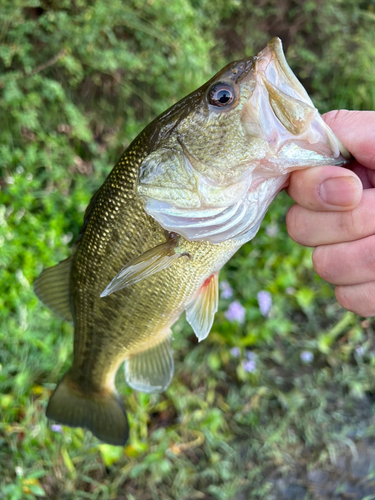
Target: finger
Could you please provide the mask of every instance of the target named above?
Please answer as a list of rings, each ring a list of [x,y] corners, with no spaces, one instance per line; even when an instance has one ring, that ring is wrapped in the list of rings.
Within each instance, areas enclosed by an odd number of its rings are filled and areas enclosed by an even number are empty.
[[[337,286],[335,290],[336,298],[342,307],[359,315],[365,317],[375,316],[375,281],[351,286]]]
[[[364,191],[360,202],[352,211],[336,212],[319,212],[308,210],[296,204],[288,211],[286,218],[286,224],[289,236],[295,241],[300,244],[313,247],[353,241],[367,237],[375,234],[375,189],[369,189]]]
[[[301,206],[310,210],[321,211],[340,211],[353,209],[359,203],[362,193],[362,183],[356,174],[349,170],[340,167],[330,166],[318,167],[293,172],[290,178],[289,186],[287,192],[291,198]]]
[[[350,165],[350,170],[356,174],[360,179],[364,190],[369,189],[375,187],[375,171],[369,169],[359,164],[355,159]]]
[[[351,285],[373,281],[375,280],[375,236],[371,236],[352,242],[340,243],[332,245],[325,245],[316,247],[312,256],[314,268],[318,275],[330,283],[337,285]]]
[[[338,110],[324,114],[323,118],[343,144],[356,159],[360,163],[368,168],[375,169],[375,111],[358,111]]]

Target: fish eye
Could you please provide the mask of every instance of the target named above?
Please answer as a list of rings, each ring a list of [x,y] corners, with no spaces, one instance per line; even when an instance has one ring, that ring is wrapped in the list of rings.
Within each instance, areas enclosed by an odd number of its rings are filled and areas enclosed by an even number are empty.
[[[233,102],[235,98],[235,94],[234,90],[230,85],[226,84],[219,83],[212,87],[209,93],[208,98],[209,103],[214,106],[219,107],[224,107],[229,105]]]

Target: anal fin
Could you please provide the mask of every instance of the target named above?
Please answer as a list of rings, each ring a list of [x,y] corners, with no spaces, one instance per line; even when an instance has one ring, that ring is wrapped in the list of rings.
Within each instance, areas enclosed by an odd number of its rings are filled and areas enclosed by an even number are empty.
[[[218,307],[218,272],[214,272],[209,278],[207,278],[191,302],[186,307],[186,318],[192,327],[199,341],[203,340],[208,336],[214,321],[214,317]]]
[[[34,284],[34,291],[37,296],[46,306],[66,320],[72,322],[73,319],[70,307],[70,274],[72,262],[72,255],[55,266],[44,270],[36,280]]]
[[[104,297],[144,279],[172,265],[174,261],[185,254],[178,252],[178,241],[179,237],[177,236],[149,250],[132,260],[122,268],[105,289],[100,296]]]
[[[172,379],[174,371],[174,367],[173,352],[171,342],[171,337],[172,333],[169,329],[167,335],[163,336],[158,343],[143,351],[132,356],[125,360],[125,379],[129,386],[138,391],[149,393],[154,393],[163,392],[169,385]]]

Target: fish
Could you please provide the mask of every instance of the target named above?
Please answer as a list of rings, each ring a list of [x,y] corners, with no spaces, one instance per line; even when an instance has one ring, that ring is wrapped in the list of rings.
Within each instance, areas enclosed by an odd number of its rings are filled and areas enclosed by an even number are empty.
[[[46,306],[74,325],[74,345],[72,365],[52,393],[46,411],[47,417],[63,425],[86,428],[101,441],[122,447],[129,437],[129,426],[124,404],[115,387],[115,375],[123,362],[126,383],[134,389],[148,393],[164,391],[172,380],[174,369],[171,327],[183,312],[200,342],[208,336],[218,307],[218,272],[240,247],[255,236],[271,202],[286,185],[293,170],[323,165],[345,165],[351,156],[323,120],[304,88],[287,64],[280,39],[274,37],[258,55],[228,64],[207,82],[156,118],[134,139],[94,196],[86,210],[82,227],[68,259],[42,272],[35,282],[34,292]]]

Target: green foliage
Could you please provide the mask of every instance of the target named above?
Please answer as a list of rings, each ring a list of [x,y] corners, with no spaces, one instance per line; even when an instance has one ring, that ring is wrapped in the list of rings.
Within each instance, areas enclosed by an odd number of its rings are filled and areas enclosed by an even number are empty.
[[[375,7],[373,0],[369,0],[359,3],[355,0],[328,0],[294,2],[286,0],[280,1],[269,0],[264,2],[245,2],[232,11],[229,21],[233,31],[227,29],[224,33],[226,43],[225,51],[228,56],[241,56],[246,50],[254,53],[267,42],[270,36],[278,36],[282,38],[289,63],[308,91],[318,109],[323,112],[333,109],[374,109],[375,99],[374,37]]]
[[[228,61],[258,52],[273,35],[283,38],[288,60],[322,111],[340,107],[363,109],[375,108],[375,10],[373,2],[331,0],[315,2],[244,0],[93,0],[17,0],[3,2],[0,12],[0,188],[0,497],[9,500],[46,498],[67,499],[106,499],[110,498],[165,499],[184,498],[227,499],[242,491],[246,498],[272,499],[273,484],[269,471],[283,475],[297,470],[297,464],[305,460],[310,468],[326,465],[333,454],[345,457],[345,448],[373,433],[373,423],[365,394],[374,390],[375,363],[372,326],[337,307],[331,287],[313,275],[310,250],[298,246],[286,237],[284,219],[291,200],[282,194],[272,206],[256,239],[243,247],[220,274],[233,287],[233,298],[222,299],[213,330],[206,341],[198,346],[183,318],[175,326],[176,377],[165,395],[153,396],[135,393],[125,387],[120,372],[117,384],[129,410],[132,438],[124,449],[101,444],[79,428],[53,431],[43,415],[50,391],[69,366],[72,348],[72,327],[52,315],[34,296],[31,285],[40,271],[66,257],[81,225],[85,207],[126,146],[150,120],[205,81]],[[246,309],[245,324],[230,323],[224,315],[231,301],[238,300]],[[271,293],[273,301],[271,312],[265,319],[260,312],[256,294],[263,289]],[[243,363],[250,350],[256,353],[256,369],[247,372]],[[299,356],[305,350],[316,356],[313,364],[305,364]],[[230,353],[233,347],[239,348],[238,359]]]

